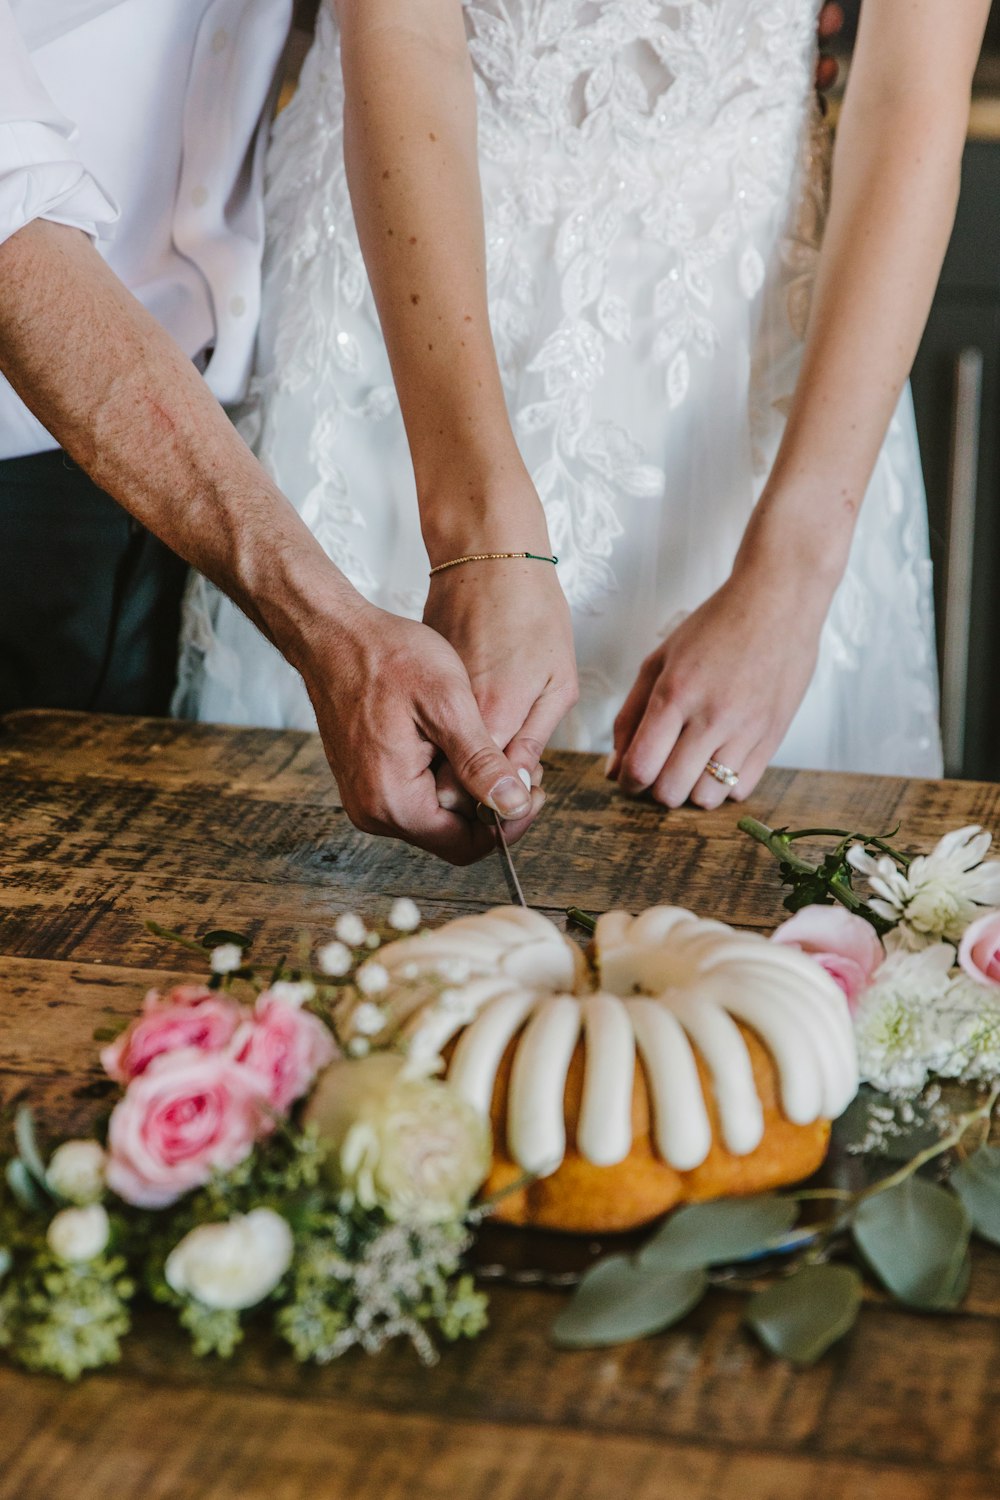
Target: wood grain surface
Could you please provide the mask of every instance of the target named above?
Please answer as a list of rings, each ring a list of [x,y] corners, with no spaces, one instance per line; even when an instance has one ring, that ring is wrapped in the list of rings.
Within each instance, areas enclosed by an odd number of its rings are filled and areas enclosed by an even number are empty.
[[[489,1333],[476,1343],[450,1348],[429,1372],[402,1346],[374,1359],[353,1355],[324,1370],[301,1369],[258,1334],[229,1365],[194,1361],[162,1312],[143,1314],[120,1367],[71,1387],[0,1366],[0,1500],[306,1500],[782,1500],[982,1500],[1000,1495],[1000,1254],[978,1250],[969,1300],[961,1316],[917,1316],[873,1300],[852,1335],[808,1372],[769,1360],[740,1328],[741,1299],[719,1291],[673,1332],[612,1351],[555,1352],[546,1334],[561,1299],[551,1291],[495,1289]],[[506,899],[497,862],[456,871],[421,853],[358,834],[342,811],[314,736],[33,712],[0,723],[0,1107],[30,1099],[52,1133],[85,1129],[105,1103],[91,1032],[111,1016],[133,1014],[146,987],[191,973],[179,951],[143,929],[150,918],[194,932],[214,923],[252,932],[261,952],[278,952],[304,932],[320,939],[340,910],[379,915],[394,893],[414,894],[430,921]],[[528,899],[560,921],[569,904],[595,910],[673,900],[746,927],[768,929],[781,917],[774,863],[735,828],[741,809],[663,811],[615,794],[593,758],[559,753],[546,759],[547,810],[515,856]],[[873,831],[901,824],[907,845],[927,845],[945,829],[972,821],[1000,831],[1000,787],[923,781],[770,771],[747,809],[772,825],[830,824]]]

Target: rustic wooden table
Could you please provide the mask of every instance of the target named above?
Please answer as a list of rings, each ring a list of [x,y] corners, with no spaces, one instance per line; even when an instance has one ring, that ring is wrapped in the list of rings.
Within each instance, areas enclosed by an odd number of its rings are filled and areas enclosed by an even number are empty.
[[[0,1500],[329,1500],[861,1500],[980,1500],[1000,1494],[1000,1255],[979,1250],[969,1299],[961,1316],[915,1316],[873,1301],[848,1339],[805,1373],[768,1359],[740,1328],[741,1298],[717,1292],[674,1332],[613,1351],[557,1353],[546,1339],[559,1299],[551,1291],[496,1289],[490,1331],[477,1343],[449,1348],[429,1372],[405,1348],[303,1370],[254,1337],[231,1365],[193,1362],[180,1339],[151,1313],[118,1369],[69,1386],[0,1366]],[[184,972],[176,951],[144,930],[149,917],[195,930],[216,923],[254,932],[262,950],[279,952],[303,930],[323,935],[338,911],[383,912],[392,894],[414,894],[430,920],[506,899],[497,863],[456,871],[424,854],[359,835],[341,811],[316,739],[306,735],[40,713],[15,715],[0,723],[0,1102],[30,1100],[52,1130],[85,1129],[95,1108],[93,1028],[109,1014],[132,1015],[146,987]],[[663,812],[615,796],[589,756],[552,755],[544,820],[521,844],[517,860],[527,895],[558,918],[570,904],[592,909],[676,901],[747,927],[773,927],[781,902],[772,861],[736,829],[737,810]],[[908,842],[920,844],[965,821],[1000,829],[1000,787],[771,771],[750,806],[770,824],[830,823],[876,829],[902,822]]]

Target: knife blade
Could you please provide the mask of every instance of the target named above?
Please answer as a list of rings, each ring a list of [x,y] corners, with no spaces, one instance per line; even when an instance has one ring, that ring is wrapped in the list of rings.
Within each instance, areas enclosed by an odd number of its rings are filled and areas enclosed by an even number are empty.
[[[509,895],[513,903],[527,909],[528,905],[521,887],[503,829],[503,820],[491,809],[487,809],[491,814],[492,820],[496,833],[497,849]]]

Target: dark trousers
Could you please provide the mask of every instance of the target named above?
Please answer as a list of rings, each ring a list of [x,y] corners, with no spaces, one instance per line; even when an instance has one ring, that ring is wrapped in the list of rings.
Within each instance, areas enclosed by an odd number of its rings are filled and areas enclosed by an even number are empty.
[[[32,706],[147,715],[165,714],[174,685],[181,596],[186,572],[184,564],[100,489],[61,450],[0,462],[0,713]]]

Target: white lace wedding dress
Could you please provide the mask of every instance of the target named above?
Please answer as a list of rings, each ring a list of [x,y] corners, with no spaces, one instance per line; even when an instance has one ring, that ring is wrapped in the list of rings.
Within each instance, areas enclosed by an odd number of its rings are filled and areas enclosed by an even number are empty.
[[[609,747],[613,719],[646,652],[724,580],[774,454],[797,374],[826,197],[827,132],[817,123],[812,84],[818,0],[476,0],[465,12],[476,77],[492,323],[515,432],[546,509],[561,580],[573,610],[581,678],[581,702],[560,730],[558,743],[591,751]],[[255,379],[239,423],[247,439],[332,557],[366,596],[389,610],[419,617],[428,579],[403,425],[353,223],[342,154],[342,92],[336,24],[325,5],[296,97],[277,121],[269,161],[264,309]],[[941,774],[926,516],[909,394],[895,416],[861,514],[848,570],[829,613],[815,677],[777,758],[786,765],[913,774]],[[308,727],[314,723],[302,682],[226,598],[194,578],[186,605],[177,711],[208,720]]]

